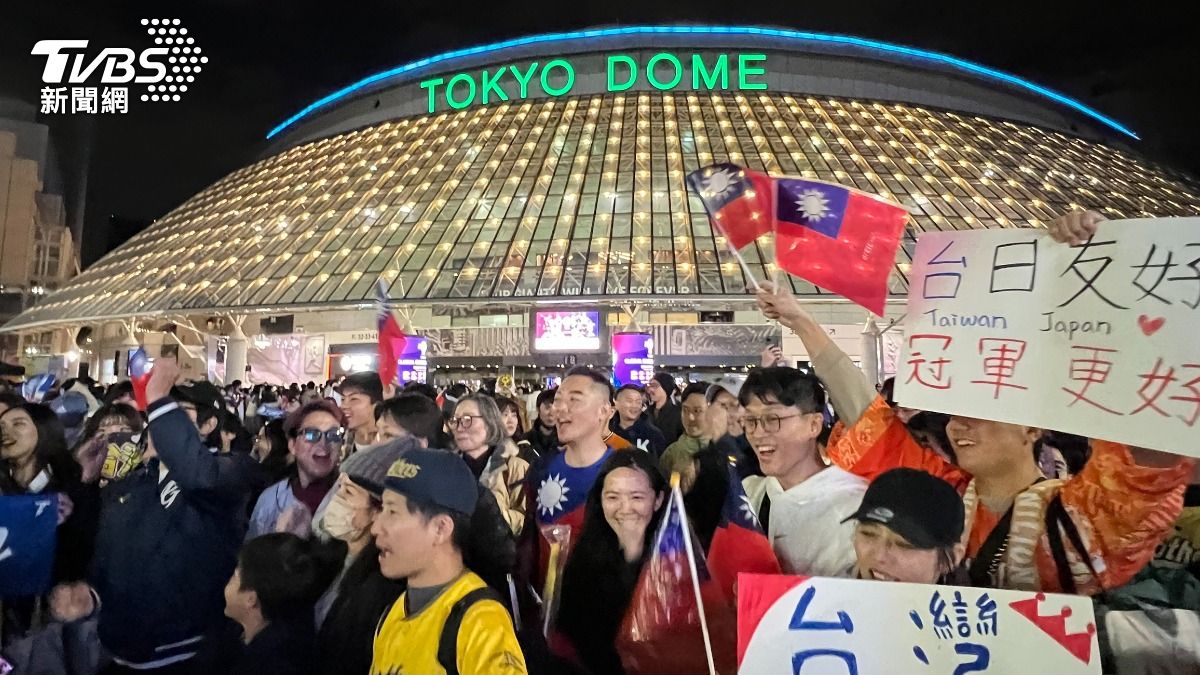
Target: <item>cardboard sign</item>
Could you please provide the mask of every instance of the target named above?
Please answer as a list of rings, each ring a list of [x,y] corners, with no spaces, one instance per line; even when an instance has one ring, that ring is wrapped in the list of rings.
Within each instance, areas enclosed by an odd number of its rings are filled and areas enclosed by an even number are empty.
[[[1091,240],[1077,247],[1055,242],[1043,231],[1028,229],[925,233],[918,241],[911,273],[904,349],[896,375],[896,401],[908,407],[1057,430],[1181,454],[1200,456],[1200,237],[1200,217],[1104,222]]]
[[[786,673],[797,675],[891,675],[895,674],[964,675],[968,673],[1047,673],[1073,675],[1102,673],[1091,599],[1084,597],[1017,591],[828,578],[742,574],[738,581],[738,672],[743,674]]]

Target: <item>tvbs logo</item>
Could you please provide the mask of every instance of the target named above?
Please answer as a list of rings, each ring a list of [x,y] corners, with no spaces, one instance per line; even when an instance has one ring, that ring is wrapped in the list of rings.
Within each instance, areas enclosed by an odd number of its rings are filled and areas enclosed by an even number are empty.
[[[85,84],[103,66],[100,79],[101,84],[156,83],[164,80],[167,74],[166,58],[170,51],[165,48],[148,48],[139,54],[129,48],[105,48],[88,64],[86,52],[72,52],[68,50],[87,50],[89,40],[42,40],[35,44],[31,53],[48,57],[41,77],[45,84]],[[139,66],[146,74],[138,74]]]
[[[208,61],[179,19],[142,19],[141,23],[155,44],[139,51],[128,47],[105,47],[96,52],[89,41],[81,39],[38,41],[32,48],[31,55],[44,57],[42,100],[42,113],[71,112],[126,112],[130,85],[145,85],[140,100],[158,102],[178,102]]]

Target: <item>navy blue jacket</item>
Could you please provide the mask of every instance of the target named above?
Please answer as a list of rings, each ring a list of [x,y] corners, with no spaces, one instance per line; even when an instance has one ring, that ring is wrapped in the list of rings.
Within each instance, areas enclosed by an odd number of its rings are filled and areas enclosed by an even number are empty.
[[[220,455],[209,452],[187,414],[169,397],[150,404],[148,430],[158,455],[104,490],[91,579],[100,599],[99,634],[102,645],[125,664],[163,666],[186,659],[197,652],[205,635],[222,619],[224,608],[223,588],[232,574],[244,533],[246,503],[256,478],[254,461],[244,454]]]
[[[650,420],[648,415],[644,414],[628,429],[621,428],[619,414],[610,419],[610,429],[628,441],[637,449],[650,453],[656,460],[660,459],[668,446],[665,436]]]

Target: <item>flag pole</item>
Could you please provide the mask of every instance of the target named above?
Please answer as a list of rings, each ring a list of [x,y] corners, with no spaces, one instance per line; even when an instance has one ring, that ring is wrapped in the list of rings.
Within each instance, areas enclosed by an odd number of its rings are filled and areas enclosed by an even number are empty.
[[[709,206],[699,193],[697,188],[692,185],[689,179],[687,183],[700,198],[700,201],[710,221],[710,225],[715,225],[721,232],[722,237],[748,279],[756,292],[762,289],[755,275],[751,271],[746,261],[738,249],[734,247],[725,233],[724,228],[719,225],[719,220],[714,213],[710,210]]]
[[[743,273],[747,276],[756,292],[762,290],[759,282],[755,276],[751,271],[746,260],[738,249],[734,248],[731,242],[729,242],[728,237],[724,237],[726,241],[727,246],[732,252],[742,269]]]
[[[710,636],[707,624],[705,608],[701,594],[695,555],[691,538],[691,527],[687,517],[680,487],[680,476],[679,472],[673,472],[671,477],[672,499],[680,514],[684,541],[692,582],[693,590],[695,594],[708,665],[710,675],[717,675]]]

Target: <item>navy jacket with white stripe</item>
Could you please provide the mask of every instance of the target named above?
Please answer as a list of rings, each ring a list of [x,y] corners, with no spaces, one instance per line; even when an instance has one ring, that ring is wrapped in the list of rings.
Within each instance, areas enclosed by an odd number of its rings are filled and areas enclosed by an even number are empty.
[[[245,454],[219,455],[205,447],[188,415],[169,397],[150,404],[148,430],[158,456],[105,488],[91,579],[100,599],[99,632],[102,645],[125,665],[148,667],[164,666],[186,660],[196,653],[205,634],[223,618],[224,605],[223,588],[232,574],[245,529],[246,503],[255,480],[257,465]]]

